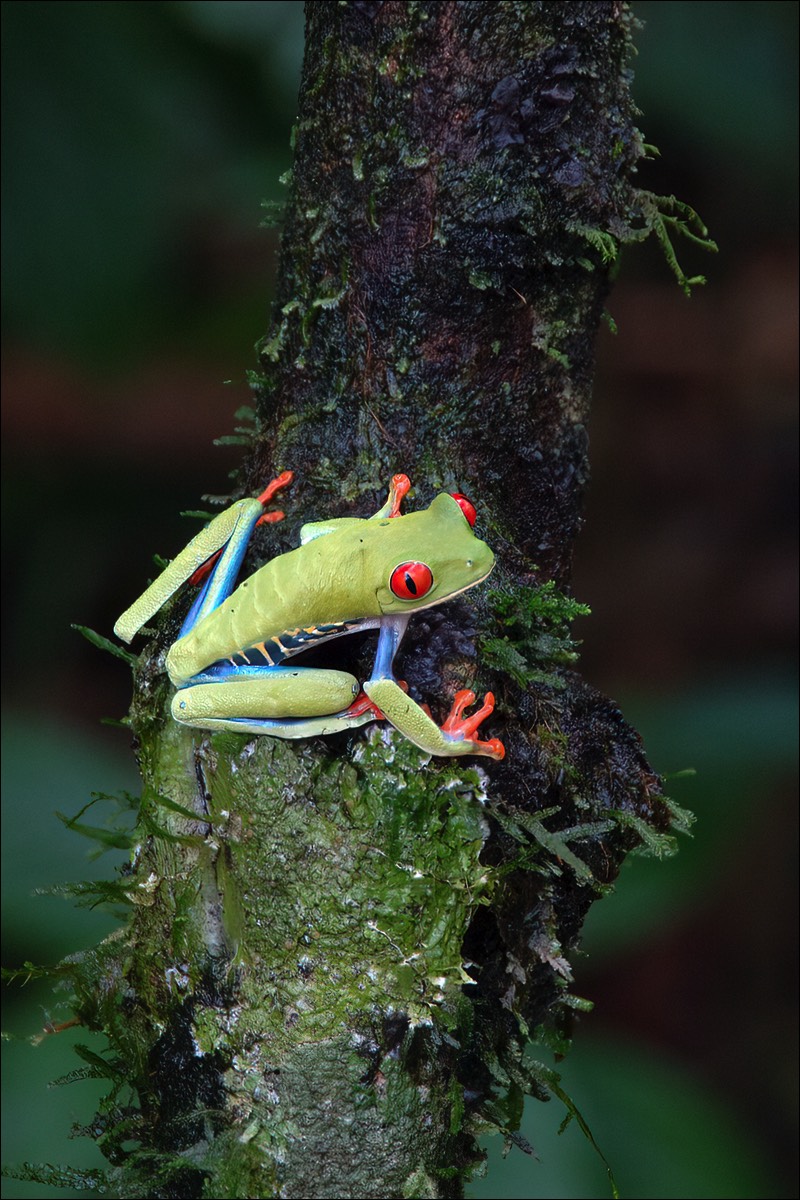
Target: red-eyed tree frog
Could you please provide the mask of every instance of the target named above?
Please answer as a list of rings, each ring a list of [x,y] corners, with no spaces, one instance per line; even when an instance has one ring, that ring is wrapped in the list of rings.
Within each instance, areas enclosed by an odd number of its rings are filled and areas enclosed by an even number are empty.
[[[400,505],[411,484],[405,475],[394,475],[385,505],[370,518],[338,518],[302,526],[299,547],[272,559],[235,588],[236,579],[253,530],[258,524],[283,519],[283,513],[264,511],[275,493],[292,481],[292,472],[284,472],[258,497],[238,501],[210,522],[117,621],[114,632],[127,643],[184,583],[206,579],[166,657],[166,669],[177,690],[171,706],[174,720],[195,728],[298,738],[342,732],[377,719],[386,719],[418,747],[432,755],[453,756],[472,754],[502,759],[505,749],[498,739],[478,740],[476,731],[495,706],[491,692],[471,717],[462,715],[476,698],[470,690],[457,692],[450,715],[440,728],[391,673],[393,660],[412,614],[458,595],[486,578],[494,565],[493,551],[473,533],[475,510],[465,496],[440,493],[426,510],[400,515]],[[374,628],[380,631],[373,672],[361,690],[355,676],[343,671],[288,665],[295,654],[329,639]]]

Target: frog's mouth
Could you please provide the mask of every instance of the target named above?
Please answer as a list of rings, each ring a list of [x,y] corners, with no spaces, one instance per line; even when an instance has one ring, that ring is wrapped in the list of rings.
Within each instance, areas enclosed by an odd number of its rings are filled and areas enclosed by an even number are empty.
[[[486,580],[494,568],[495,562],[493,561],[487,570],[481,576],[458,589],[450,592],[445,596],[439,598],[431,599],[430,604],[421,603],[415,611],[445,603],[455,598],[472,589]]]

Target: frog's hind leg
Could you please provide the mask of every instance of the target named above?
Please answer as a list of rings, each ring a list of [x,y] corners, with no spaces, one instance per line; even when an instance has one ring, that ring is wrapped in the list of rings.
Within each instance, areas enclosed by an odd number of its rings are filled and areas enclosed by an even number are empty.
[[[155,615],[183,584],[198,577],[209,560],[214,564],[210,576],[195,601],[182,629],[184,633],[223,601],[232,589],[253,529],[262,521],[282,519],[282,513],[264,513],[264,505],[270,501],[277,490],[291,482],[292,472],[283,472],[259,497],[240,500],[211,520],[167,566],[139,598],[117,620],[113,630],[121,640],[129,642],[151,617]]]
[[[224,539],[220,545],[215,535],[224,532],[214,530],[214,520],[202,533],[209,535],[209,544],[218,557],[192,605],[181,627],[179,638],[191,630],[206,616],[220,605],[233,591],[251,536],[263,513],[263,509],[257,499],[240,500],[234,522],[227,521]],[[230,509],[215,521],[228,517]]]
[[[197,537],[207,537],[212,565],[210,575],[193,603],[180,631],[181,638],[225,600],[235,588],[239,572],[254,529],[260,524],[282,520],[283,512],[264,512],[264,506],[272,500],[276,492],[291,482],[293,473],[286,471],[272,481],[258,498],[250,498],[240,501],[211,522]],[[205,561],[201,569],[208,568]],[[192,578],[201,574],[195,571]],[[217,529],[217,522],[224,523]]]
[[[178,690],[172,702],[172,714],[176,721],[195,728],[270,735],[285,738],[303,738],[348,730],[374,720],[378,716],[372,704],[360,695],[357,680],[347,672],[313,668],[234,666],[218,664],[194,679],[191,684]]]
[[[181,586],[193,577],[208,559],[231,542],[242,527],[243,510],[250,518],[250,531],[262,510],[257,501],[251,499],[238,502],[217,516],[184,547],[138,599],[120,616],[114,627],[115,634],[128,643],[148,620],[155,615]],[[204,601],[220,564],[218,564],[199,596],[200,602]]]

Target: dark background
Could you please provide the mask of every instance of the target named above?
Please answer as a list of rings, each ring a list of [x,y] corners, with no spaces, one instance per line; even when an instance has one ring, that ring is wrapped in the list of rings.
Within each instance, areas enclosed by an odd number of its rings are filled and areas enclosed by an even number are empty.
[[[669,861],[631,860],[613,896],[594,907],[576,968],[576,990],[596,1003],[563,1067],[565,1083],[610,1159],[624,1195],[644,1197],[796,1197],[795,889],[796,803],[796,107],[796,3],[674,2],[634,4],[641,20],[634,86],[645,136],[663,156],[640,170],[642,186],[692,202],[721,246],[717,257],[678,245],[683,267],[710,280],[687,301],[654,245],[626,251],[609,306],[620,332],[600,336],[587,523],[576,552],[575,591],[594,611],[579,624],[586,678],[619,701],[661,772],[697,771],[669,783],[670,794],[697,813],[696,835]],[[275,231],[259,228],[261,200],[282,200],[302,48],[300,3],[139,3],[4,3],[4,598],[5,962],[50,961],[91,944],[114,927],[113,917],[30,895],[33,888],[109,872],[122,855],[88,863],[80,839],[55,820],[55,809],[72,815],[96,791],[138,786],[126,734],[98,723],[127,711],[129,672],[69,629],[77,621],[109,635],[115,618],[142,589],[154,552],[171,556],[197,528],[178,512],[202,506],[202,493],[224,493],[241,450],[211,442],[232,431],[267,318],[277,243]],[[45,1082],[75,1067],[72,1030],[32,1050],[22,1041],[7,1047],[6,1161],[98,1162],[91,1143],[65,1140],[72,1120],[88,1120],[98,1091],[88,1082],[48,1091]],[[606,1197],[604,1169],[573,1125],[556,1141],[562,1111],[530,1101],[524,1128],[542,1164],[487,1139],[491,1168],[472,1196]],[[8,1000],[6,1026],[21,1036],[64,1016],[47,988],[32,983]],[[10,1182],[6,1196],[48,1196],[53,1189]]]

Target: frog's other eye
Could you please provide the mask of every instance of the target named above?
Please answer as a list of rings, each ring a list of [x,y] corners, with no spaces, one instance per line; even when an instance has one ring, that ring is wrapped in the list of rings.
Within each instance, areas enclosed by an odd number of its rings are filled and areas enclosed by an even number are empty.
[[[460,507],[471,527],[475,526],[477,514],[475,507],[468,497],[461,493],[449,493]]]
[[[416,561],[409,561],[399,565],[393,570],[389,582],[390,588],[394,595],[403,600],[411,601],[424,597],[431,589],[433,585],[433,576],[431,570],[426,564]]]

